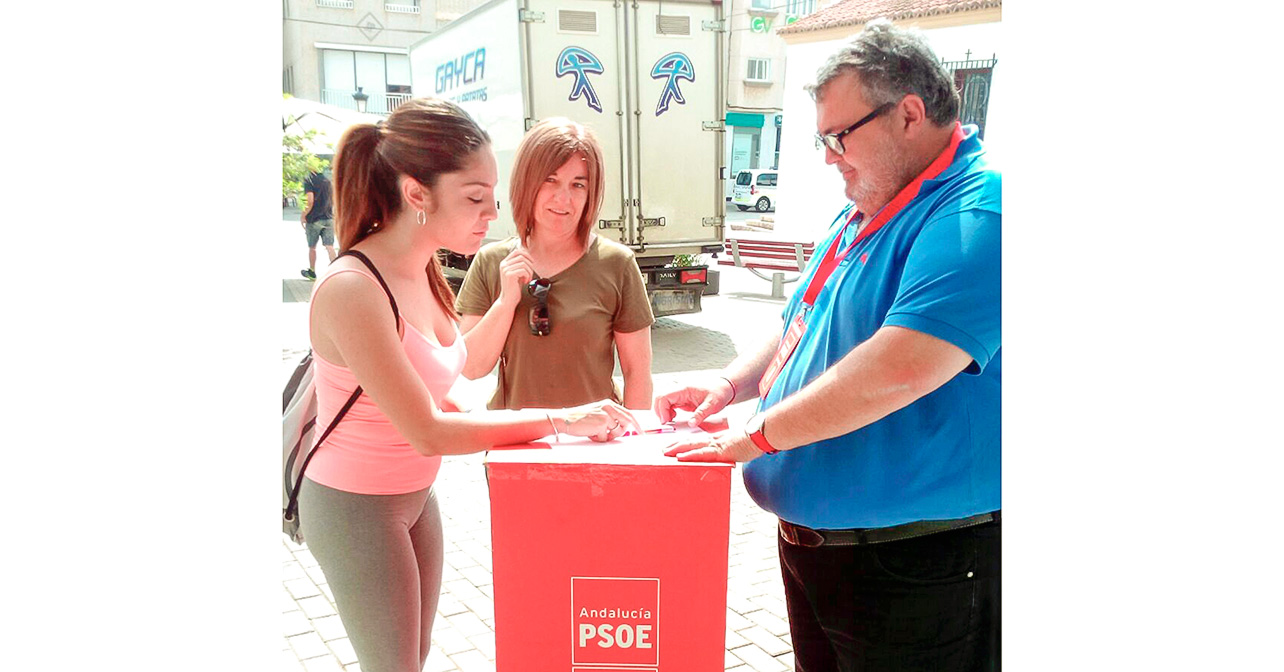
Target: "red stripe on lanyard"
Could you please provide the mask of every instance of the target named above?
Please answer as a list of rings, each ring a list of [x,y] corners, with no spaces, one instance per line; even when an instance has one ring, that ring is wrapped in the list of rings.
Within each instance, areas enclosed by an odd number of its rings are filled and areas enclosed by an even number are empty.
[[[953,162],[959,145],[964,136],[960,123],[956,121],[955,128],[948,146],[929,166],[895,196],[861,231],[850,245],[838,254],[837,249],[847,227],[862,213],[858,211],[852,215],[826,251],[821,263],[804,293],[803,301],[805,309],[810,309],[822,288],[837,267],[856,246],[875,232],[896,215],[917,196],[924,181],[935,178]]]

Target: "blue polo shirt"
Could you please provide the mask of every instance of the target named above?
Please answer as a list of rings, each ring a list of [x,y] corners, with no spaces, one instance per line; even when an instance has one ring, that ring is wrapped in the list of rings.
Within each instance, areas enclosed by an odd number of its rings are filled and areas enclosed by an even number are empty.
[[[969,125],[951,164],[933,180],[925,180],[918,195],[890,220],[858,244],[837,267],[806,317],[806,332],[769,393],[759,403],[759,411],[772,407],[804,387],[884,326],[909,328],[951,342],[974,358],[967,369],[933,392],[878,421],[848,434],[750,461],[743,470],[747,491],[759,505],[790,522],[818,529],[885,527],[913,521],[959,518],[1000,509],[1000,385],[1001,175],[988,166],[974,126]],[[802,309],[802,296],[823,255],[852,213],[849,205],[831,226],[783,312],[785,328]],[[848,227],[843,244],[855,239],[855,225]]]

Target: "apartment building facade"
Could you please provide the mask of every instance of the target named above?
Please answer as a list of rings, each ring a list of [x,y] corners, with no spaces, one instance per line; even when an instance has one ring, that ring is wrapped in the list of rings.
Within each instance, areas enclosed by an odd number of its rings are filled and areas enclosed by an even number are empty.
[[[784,122],[783,105],[785,90],[785,41],[777,35],[777,30],[815,12],[821,0],[731,0],[727,23],[728,37],[728,60],[726,130],[727,135],[725,164],[728,168],[727,195],[729,199],[735,176],[742,169],[779,168],[780,136]]]
[[[282,90],[294,96],[350,109],[358,109],[356,94],[366,95],[366,111],[385,115],[411,96],[408,47],[435,30],[480,4],[480,0],[283,0],[283,31]]]

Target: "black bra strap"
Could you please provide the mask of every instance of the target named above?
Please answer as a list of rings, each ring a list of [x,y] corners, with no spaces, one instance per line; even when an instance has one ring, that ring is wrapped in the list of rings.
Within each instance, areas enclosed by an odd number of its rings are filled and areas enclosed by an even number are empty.
[[[373,274],[387,295],[391,305],[398,330],[400,330],[400,321],[399,311],[395,299],[388,286],[375,266],[366,255],[359,251],[355,250],[346,250],[337,256],[350,255],[360,260]]]

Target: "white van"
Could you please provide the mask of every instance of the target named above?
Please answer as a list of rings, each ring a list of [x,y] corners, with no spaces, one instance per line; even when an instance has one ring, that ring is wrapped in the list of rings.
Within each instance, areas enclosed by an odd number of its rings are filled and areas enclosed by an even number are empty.
[[[779,170],[773,169],[746,169],[739,172],[736,177],[733,193],[732,202],[742,211],[753,208],[760,212],[765,212],[776,209],[776,190]]]

